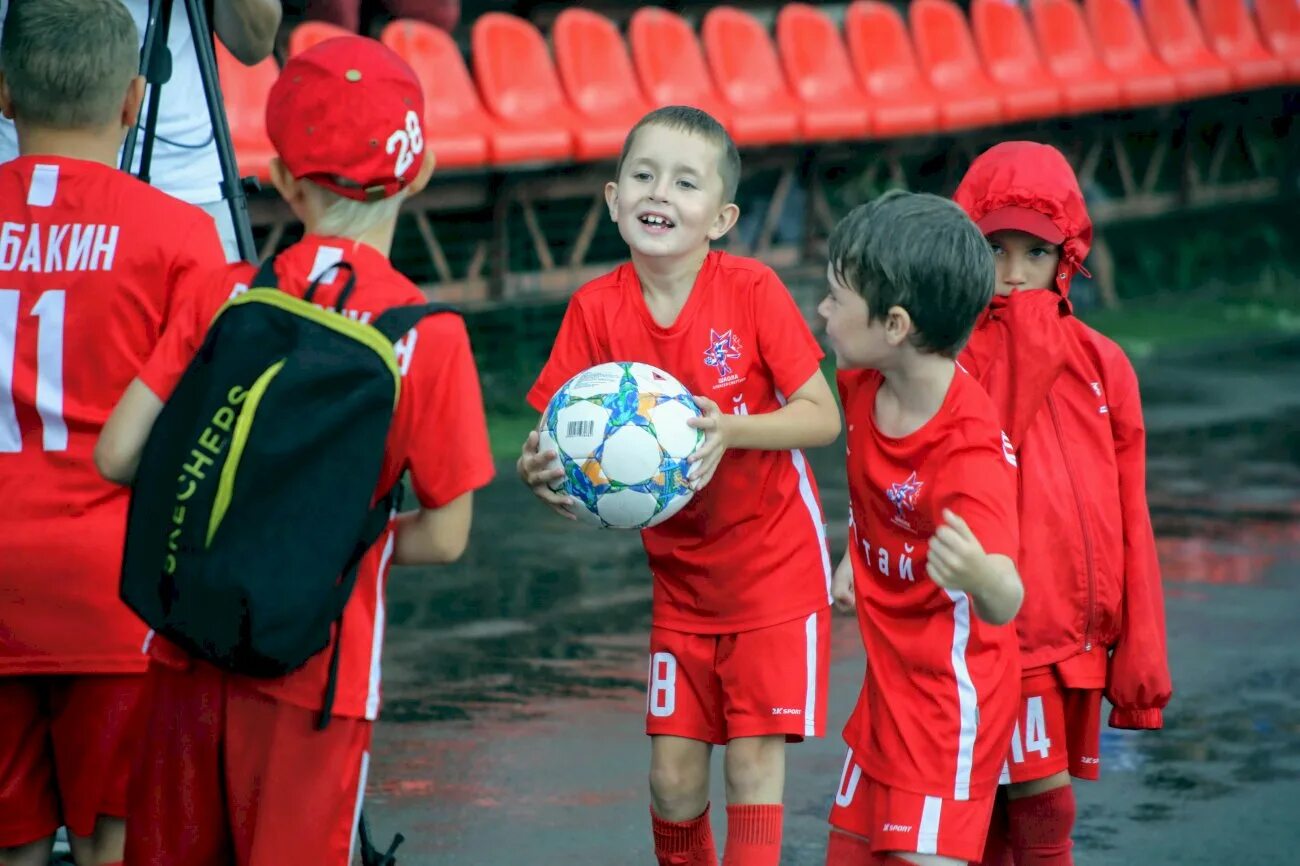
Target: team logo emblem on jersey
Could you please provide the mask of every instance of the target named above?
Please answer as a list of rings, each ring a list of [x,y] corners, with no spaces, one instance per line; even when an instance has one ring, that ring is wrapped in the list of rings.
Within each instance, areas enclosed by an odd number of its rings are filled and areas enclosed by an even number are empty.
[[[731,376],[734,372],[727,361],[740,359],[742,347],[738,336],[734,335],[733,330],[729,329],[721,334],[710,328],[710,344],[704,354],[704,364],[715,369],[720,379]]]
[[[887,499],[896,508],[897,512],[893,519],[894,523],[907,529],[916,531],[908,519],[908,513],[916,510],[917,498],[925,483],[917,479],[916,472],[915,471],[904,481],[891,484],[886,492]]]

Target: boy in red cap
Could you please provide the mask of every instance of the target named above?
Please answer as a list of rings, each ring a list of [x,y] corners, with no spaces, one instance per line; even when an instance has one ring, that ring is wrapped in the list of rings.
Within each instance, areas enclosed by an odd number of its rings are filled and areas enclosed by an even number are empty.
[[[980,858],[1018,703],[1019,664],[1013,620],[1024,594],[1016,566],[1015,463],[992,403],[976,381],[953,360],[993,292],[993,265],[979,231],[953,203],[933,195],[892,192],[854,210],[837,225],[829,241],[828,296],[819,307],[836,360],[847,427],[848,478],[851,502],[850,545],[834,578],[836,602],[856,608],[868,659],[862,693],[843,734],[850,747],[832,809],[826,865],[955,866]]]
[[[1017,866],[1064,866],[1069,863],[1076,804],[1069,777],[1097,780],[1100,769],[1100,720],[1102,691],[1113,705],[1109,723],[1116,728],[1156,729],[1162,726],[1162,710],[1171,697],[1160,574],[1145,493],[1145,433],[1135,372],[1119,346],[1072,316],[1068,288],[1089,250],[1093,230],[1075,175],[1061,153],[1046,144],[1006,141],[975,159],[954,197],[975,221],[993,248],[998,278],[996,296],[982,316],[961,360],[992,396],[1018,454],[1020,476],[1021,566],[1026,579],[1025,604],[1017,619],[1023,666],[1022,703],[1004,777],[1009,784],[1005,813],[995,818],[994,836],[1005,834]]]
[[[333,641],[302,668],[280,679],[257,679],[226,673],[155,638],[151,647],[148,743],[132,777],[126,862],[143,866],[294,866],[344,866],[349,862],[366,784],[372,723],[379,711],[381,646],[385,615],[384,585],[390,564],[446,563],[459,557],[467,542],[473,491],[487,484],[493,474],[479,385],[465,328],[459,316],[428,316],[396,345],[403,385],[385,449],[379,491],[386,492],[408,471],[420,509],[395,516],[361,561],[355,586]],[[289,60],[269,94],[267,109],[268,132],[279,156],[272,163],[272,181],[306,228],[305,238],[274,259],[279,289],[300,296],[317,276],[328,307],[345,287],[336,264],[350,263],[356,283],[341,312],[366,323],[390,307],[425,301],[421,292],[394,269],[387,258],[401,201],[427,184],[435,162],[424,146],[422,90],[412,70],[394,53],[370,38],[346,37],[329,40]],[[235,265],[177,321],[109,419],[96,454],[102,472],[122,482],[131,479],[151,426],[200,344],[215,312],[230,296],[246,290],[255,268]],[[341,641],[332,722],[323,730],[315,730],[335,640]],[[447,460],[448,442],[455,442],[456,459]],[[310,539],[286,539],[284,543],[310,544]]]
[[[827,698],[830,562],[815,481],[800,448],[829,444],[839,432],[839,412],[818,364],[822,353],[787,289],[770,267],[709,248],[736,224],[740,157],[727,131],[704,111],[675,105],[648,113],[629,133],[606,197],[610,213],[631,252],[631,261],[575,292],[546,365],[527,396],[539,412],[567,380],[593,364],[635,360],[658,366],[684,383],[704,410],[705,442],[692,457],[691,482],[698,492],[681,513],[642,534],[654,583],[646,730],[651,739],[651,818],[658,863],[697,866],[717,863],[708,809],[710,756],[713,745],[726,745],[727,831],[725,866],[774,866],[780,861],[786,743],[823,734]],[[547,488],[563,471],[548,469],[555,453],[538,453],[538,435],[531,433],[519,461],[520,476],[539,498],[561,511],[571,503]]]
[[[0,862],[9,866],[47,866],[56,830],[66,824],[77,863],[117,864],[122,858],[127,780],[139,737],[146,660],[140,651],[146,629],[117,596],[129,492],[98,477],[91,456],[103,422],[187,297],[226,264],[214,225],[204,211],[165,195],[116,169],[116,154],[138,113],[143,91],[134,21],[118,0],[29,0],[9,4],[3,32],[0,109],[17,124],[20,156],[0,167],[0,498]]]

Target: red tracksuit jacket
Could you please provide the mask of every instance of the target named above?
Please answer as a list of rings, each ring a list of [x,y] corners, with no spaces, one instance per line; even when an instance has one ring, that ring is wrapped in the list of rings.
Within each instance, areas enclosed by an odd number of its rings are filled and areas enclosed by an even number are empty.
[[[1145,430],[1135,372],[1120,347],[1073,316],[1067,290],[1091,245],[1092,227],[1075,176],[1059,151],[1027,142],[975,160],[954,198],[975,221],[994,209],[1014,204],[1046,213],[1065,235],[1055,289],[999,295],[981,317],[959,361],[982,383],[996,404],[1018,455],[1021,533],[1019,568],[1025,584],[1025,600],[1017,621],[1024,669],[1055,664],[1069,687],[1103,688],[1114,707],[1108,723],[1115,728],[1159,728],[1172,691],[1167,659],[1162,585],[1145,491]]]

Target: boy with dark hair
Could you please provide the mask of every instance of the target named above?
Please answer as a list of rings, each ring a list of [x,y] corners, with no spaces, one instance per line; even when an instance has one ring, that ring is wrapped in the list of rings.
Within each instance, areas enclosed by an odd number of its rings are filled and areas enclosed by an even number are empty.
[[[945,866],[979,860],[1014,719],[1019,671],[1012,620],[1023,591],[1015,566],[1016,536],[1014,461],[987,394],[954,360],[993,289],[993,265],[977,229],[952,203],[935,196],[895,192],[853,210],[835,229],[830,240],[829,294],[819,307],[835,355],[848,432],[848,475],[851,503],[850,547],[836,573],[834,593],[838,603],[856,606],[868,659],[864,688],[844,733],[849,749],[832,813],[827,866],[875,863]]]
[[[1097,780],[1100,773],[1101,694],[1112,702],[1112,727],[1158,729],[1172,690],[1166,655],[1162,588],[1145,492],[1145,433],[1135,372],[1119,346],[1072,316],[1068,288],[1089,250],[1093,230],[1076,177],[1062,154],[1046,144],[1006,141],[975,159],[954,199],[974,219],[993,249],[998,279],[995,298],[978,323],[962,360],[991,396],[1016,447],[1020,466],[1021,564],[1028,576],[1025,606],[1016,619],[1023,666],[1022,701],[1007,763],[1005,813],[997,816],[993,836],[1005,834],[1017,866],[1069,866],[1075,804],[1069,777]]]
[[[635,360],[660,367],[692,391],[705,414],[695,422],[706,434],[688,475],[697,495],[677,516],[642,534],[654,582],[647,732],[652,737],[650,783],[657,862],[693,866],[718,863],[708,812],[709,762],[712,745],[726,745],[728,832],[723,862],[729,866],[776,866],[780,857],[785,743],[823,733],[828,672],[830,566],[816,485],[800,448],[828,444],[840,431],[834,398],[818,367],[822,353],[787,290],[770,269],[756,261],[709,250],[735,224],[739,209],[733,202],[740,160],[727,131],[708,114],[692,108],[669,107],[648,114],[627,137],[616,179],[605,186],[609,210],[631,252],[631,262],[581,288],[573,296],[549,360],[528,395],[529,404],[540,411],[568,379],[595,363]],[[538,452],[538,434],[528,436],[517,469],[536,495],[562,514],[571,502],[547,487],[563,473],[548,468],[555,454]]]
[[[0,862],[8,866],[47,866],[56,830],[66,824],[75,859],[82,866],[112,865],[122,860],[127,777],[140,738],[145,628],[117,596],[128,493],[99,479],[92,461],[93,444],[110,410],[147,358],[178,308],[225,259],[210,217],[116,170],[116,154],[139,111],[144,82],[136,75],[138,34],[130,15],[118,0],[17,0],[8,6],[1,43],[0,109],[16,123],[20,155],[0,168],[0,432],[0,755]]]
[[[419,509],[393,516],[361,559],[355,584],[329,645],[294,672],[269,680],[233,674],[190,656],[158,637],[151,643],[149,739],[132,780],[126,862],[143,866],[343,866],[350,862],[365,790],[373,721],[378,717],[386,580],[390,564],[439,564],[456,560],[465,549],[471,520],[473,491],[487,484],[493,473],[479,386],[465,326],[457,315],[431,315],[395,344],[402,385],[387,437],[375,500],[380,500],[408,470]],[[424,146],[423,93],[414,73],[402,59],[374,39],[346,37],[328,40],[290,59],[267,98],[268,133],[278,153],[271,166],[272,181],[307,230],[304,239],[274,258],[278,289],[300,298],[315,284],[314,302],[333,308],[354,285],[336,313],[368,324],[389,308],[424,302],[423,293],[393,268],[388,257],[401,201],[427,184],[435,162]],[[132,478],[153,423],[201,344],[215,313],[228,299],[247,290],[256,269],[240,264],[212,283],[171,329],[107,422],[95,457],[104,475],[126,483]],[[316,729],[336,648],[338,667],[330,724]],[[350,264],[356,283],[340,277],[340,263]],[[290,538],[284,544],[312,544],[311,538]]]

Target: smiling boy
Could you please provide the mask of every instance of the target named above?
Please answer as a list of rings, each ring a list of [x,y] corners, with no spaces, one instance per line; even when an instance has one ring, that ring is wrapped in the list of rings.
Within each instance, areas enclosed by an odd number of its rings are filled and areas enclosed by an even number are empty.
[[[729,866],[776,866],[780,856],[785,743],[823,734],[827,698],[830,564],[816,484],[800,449],[829,444],[839,434],[839,412],[819,366],[822,353],[788,291],[771,269],[756,261],[710,250],[736,223],[740,159],[733,142],[718,121],[695,108],[667,107],[646,115],[628,135],[615,179],[605,186],[610,215],[630,249],[632,261],[580,288],[573,297],[547,363],[527,398],[540,412],[556,390],[575,374],[599,362],[640,361],[664,369],[688,387],[706,414],[695,423],[706,433],[689,475],[697,493],[682,513],[642,534],[655,584],[646,731],[652,738],[650,783],[656,855],[660,864],[716,864],[708,813],[709,761],[712,745],[725,745],[728,833],[723,862]],[[538,453],[537,433],[529,435],[518,464],[520,476],[540,499],[563,513],[570,502],[546,486],[563,472],[548,469],[555,453]]]

